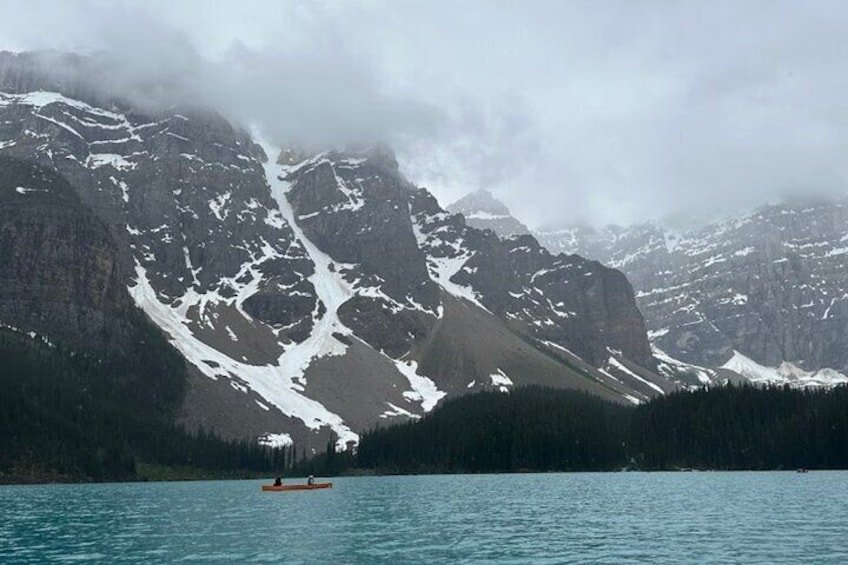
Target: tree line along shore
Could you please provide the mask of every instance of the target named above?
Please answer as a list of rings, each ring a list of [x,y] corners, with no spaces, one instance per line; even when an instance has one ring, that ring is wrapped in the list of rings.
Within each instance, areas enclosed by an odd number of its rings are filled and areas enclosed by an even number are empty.
[[[722,386],[674,393],[637,406],[614,403],[578,391],[537,387],[516,388],[508,393],[482,392],[446,400],[423,418],[363,431],[356,450],[337,452],[333,438],[322,452],[308,459],[303,447],[270,448],[251,441],[226,441],[210,430],[187,431],[176,423],[176,414],[185,393],[185,369],[180,357],[152,326],[139,322],[145,333],[144,346],[130,355],[95,357],[48,344],[13,331],[0,329],[0,388],[0,483],[159,480],[358,474],[449,473],[649,470],[848,469],[848,388],[798,390],[785,387]]]

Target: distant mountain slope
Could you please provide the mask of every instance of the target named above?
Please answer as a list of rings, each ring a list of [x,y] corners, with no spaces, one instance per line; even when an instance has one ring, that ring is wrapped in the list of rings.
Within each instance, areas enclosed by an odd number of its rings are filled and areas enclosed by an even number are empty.
[[[740,381],[784,383],[796,386],[829,386],[848,382],[846,343],[846,283],[840,274],[845,267],[848,232],[847,200],[794,200],[688,232],[650,223],[626,228],[612,226],[598,230],[585,226],[540,229],[534,234],[549,251],[595,259],[625,273],[636,291],[637,302],[646,320],[659,373],[681,386],[699,386],[711,382]],[[506,208],[490,194],[476,192],[460,200],[465,218],[488,214],[491,209],[505,214]],[[504,236],[512,232],[504,224],[488,223],[487,227]]]
[[[416,188],[400,175],[392,153],[384,148],[306,156],[281,150],[255,133],[234,126],[210,109],[183,107],[146,109],[82,83],[55,79],[33,57],[0,54],[0,154],[40,165],[66,179],[81,209],[97,220],[115,248],[110,272],[189,363],[189,388],[182,411],[185,423],[213,428],[231,437],[262,437],[266,442],[321,446],[332,432],[341,445],[357,439],[357,432],[387,419],[418,417],[446,396],[482,388],[509,390],[510,386],[537,383],[581,389],[621,401],[638,402],[675,386],[656,373],[643,322],[627,279],[620,272],[578,257],[554,257],[529,236],[505,238],[467,226],[462,216],[448,214],[428,192]],[[51,339],[65,334],[48,320],[39,328]],[[51,255],[36,258],[35,271],[50,269]],[[37,246],[39,241],[19,240],[13,235],[15,249]],[[116,309],[108,323],[120,326],[122,314]],[[85,67],[92,62],[73,59],[69,64]]]
[[[721,221],[692,232],[679,232],[654,224],[591,231],[565,229],[538,234],[540,238],[552,251],[584,254],[625,272],[632,282],[654,344],[673,357],[703,366],[722,366],[752,377],[751,367],[772,368],[770,382],[786,382],[803,386],[848,381],[848,296],[848,200],[793,200],[763,207],[751,213]],[[842,373],[823,379],[813,374],[822,369],[834,369]]]

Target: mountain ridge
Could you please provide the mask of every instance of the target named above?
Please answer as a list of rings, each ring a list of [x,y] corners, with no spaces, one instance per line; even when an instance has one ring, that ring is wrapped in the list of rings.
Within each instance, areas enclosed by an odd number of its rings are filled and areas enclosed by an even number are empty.
[[[838,274],[844,268],[848,227],[845,197],[790,198],[689,230],[673,229],[655,221],[629,226],[550,228],[535,232],[540,241],[552,251],[585,256],[622,270],[633,283],[660,369],[679,365],[697,379],[683,379],[691,386],[728,378],[797,386],[830,386],[848,382],[848,363],[838,328],[844,324],[846,290]],[[727,377],[728,370],[739,376]]]
[[[400,176],[393,154],[384,147],[361,153],[326,152],[293,162],[256,131],[238,127],[208,110],[173,109],[154,115],[119,103],[100,106],[57,92],[4,90],[4,72],[0,74],[0,153],[40,164],[66,178],[84,206],[104,223],[117,247],[117,274],[134,301],[158,326],[189,363],[189,390],[183,412],[186,425],[212,427],[227,436],[319,447],[332,435],[341,448],[357,438],[357,432],[389,419],[419,417],[446,396],[491,388],[498,390],[533,383],[578,388],[622,402],[638,402],[675,386],[655,372],[643,322],[627,279],[620,273],[579,257],[552,256],[530,236],[504,239],[466,225],[462,216],[448,214],[429,193]],[[23,79],[24,69],[14,76],[16,84],[36,88],[39,77]]]

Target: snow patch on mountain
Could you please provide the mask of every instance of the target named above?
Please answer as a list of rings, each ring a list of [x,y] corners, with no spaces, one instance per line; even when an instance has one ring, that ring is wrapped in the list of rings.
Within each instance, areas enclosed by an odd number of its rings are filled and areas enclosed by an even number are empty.
[[[338,317],[338,308],[354,295],[350,284],[337,273],[332,259],[320,250],[307,238],[295,220],[293,211],[285,195],[291,186],[289,182],[284,180],[285,167],[277,164],[269,158],[263,165],[273,198],[277,201],[283,217],[294,232],[296,238],[303,246],[315,266],[315,272],[309,278],[326,310],[322,317],[317,310],[313,314],[314,325],[310,336],[303,343],[293,345],[282,357],[293,360],[292,367],[301,375],[308,367],[312,359],[329,355],[343,355],[348,347],[331,334],[352,335],[352,331],[343,324]],[[280,154],[278,149],[255,133],[256,139],[267,155]]]
[[[285,179],[291,171],[286,166],[277,164],[270,159],[264,165],[273,196],[278,203],[283,216],[315,265],[315,273],[309,278],[326,310],[323,316],[313,315],[315,321],[311,335],[303,342],[290,347],[283,355],[281,360],[293,356],[301,360],[300,372],[305,371],[312,359],[328,355],[342,355],[348,348],[332,334],[353,335],[352,331],[341,322],[338,316],[338,309],[355,294],[386,299],[391,304],[401,306],[386,295],[377,287],[360,287],[358,292],[340,273],[353,269],[355,265],[341,265],[334,263],[331,257],[320,250],[304,233],[295,220],[293,211],[286,195],[292,184]],[[397,369],[409,382],[411,389],[402,394],[410,401],[420,402],[424,411],[430,411],[446,393],[438,390],[434,382],[428,378],[417,373],[417,363],[413,361],[403,361],[390,358]],[[254,136],[267,155],[278,155],[280,151],[255,131]]]
[[[576,354],[567,348],[561,345],[551,341],[547,340],[537,340],[541,343],[551,348],[561,352],[571,357],[576,360],[582,361],[582,359]]]
[[[283,257],[280,253],[263,240],[261,249],[253,249],[245,248],[249,254],[249,259],[241,265],[237,273],[231,277],[221,277],[216,284],[216,289],[201,292],[197,291],[197,281],[196,277],[200,270],[193,267],[188,248],[183,248],[187,269],[194,278],[194,286],[187,289],[185,293],[174,302],[174,310],[178,313],[185,324],[190,324],[188,313],[196,309],[198,320],[211,329],[215,329],[213,307],[219,305],[225,305],[235,307],[247,320],[252,319],[243,309],[244,302],[259,290],[264,279],[261,269],[262,264],[268,261]],[[229,297],[224,297],[223,292],[233,295]]]
[[[496,372],[489,375],[492,385],[498,387],[501,392],[509,392],[508,387],[515,385],[509,377],[502,369],[498,368]]]
[[[15,190],[18,194],[25,195],[30,193],[39,192],[48,192],[48,190],[46,189],[39,189],[23,187],[20,186],[15,188]]]
[[[495,220],[509,218],[512,216],[500,214],[494,214],[487,212],[482,211],[478,211],[473,213],[463,214],[468,220]]]
[[[75,128],[98,128],[102,130],[124,130],[126,137],[117,139],[102,140],[98,143],[106,144],[118,143],[124,141],[142,141],[136,130],[140,130],[144,126],[134,127],[124,114],[119,113],[92,106],[81,101],[67,97],[56,92],[46,91],[34,91],[29,93],[15,94],[0,92],[0,108],[12,105],[20,105],[33,107],[36,117],[52,123],[85,141],[85,137]],[[95,119],[82,118],[65,111],[61,112],[61,117],[75,123],[73,125],[49,116],[44,115],[41,111],[53,104],[60,104],[91,116]],[[123,157],[112,153],[113,157],[104,157],[103,160],[122,162]],[[98,121],[106,119],[108,123]]]
[[[113,153],[92,153],[86,158],[85,166],[95,169],[105,166],[110,166],[116,170],[122,171],[129,170],[136,168],[137,164],[130,161],[121,155]]]
[[[390,402],[385,402],[389,407],[389,409],[382,413],[379,417],[383,419],[391,418],[396,417],[406,417],[412,419],[419,419],[422,417],[420,415],[412,413]]]
[[[432,280],[453,296],[468,301],[484,310],[489,311],[481,302],[479,294],[472,287],[459,284],[452,280],[465,266],[474,255],[472,251],[464,247],[462,239],[449,241],[439,236],[446,231],[446,227],[439,227],[437,224],[447,218],[449,214],[441,213],[434,215],[411,215],[413,229],[419,248],[426,254],[429,274]]]
[[[424,376],[418,374],[418,365],[416,361],[412,360],[407,361],[399,360],[392,360],[399,372],[407,379],[412,389],[403,393],[403,396],[408,400],[421,403],[422,408],[426,413],[433,409],[441,398],[445,397],[446,393],[439,390],[432,380]]]
[[[41,335],[34,331],[25,331],[18,328],[12,325],[0,322],[0,329],[4,329],[16,333],[23,335],[33,340],[39,341],[52,348],[56,346],[45,336]]]
[[[652,346],[652,351],[654,358],[658,361],[657,365],[657,369],[660,374],[670,380],[679,381],[680,376],[689,374],[694,375],[699,383],[704,385],[708,385],[714,382],[716,378],[716,374],[714,370],[681,361],[672,357],[656,346]],[[659,335],[665,335],[666,332]]]
[[[429,271],[433,280],[449,293],[454,296],[468,301],[485,310],[487,310],[479,300],[478,295],[471,287],[458,284],[450,280],[462,269],[473,254],[466,251],[465,253],[451,257],[428,257],[428,265]]]
[[[608,368],[613,368],[642,383],[662,395],[664,392],[662,388],[639,375],[620,362],[615,356],[610,356],[607,363]]]
[[[815,371],[806,371],[789,362],[785,362],[777,367],[768,367],[760,364],[735,350],[733,356],[721,367],[737,373],[749,379],[752,383],[764,385],[789,385],[796,388],[819,387],[830,387],[844,384],[848,384],[848,376],[830,368],[826,368]]]
[[[258,438],[258,443],[272,448],[279,448],[293,445],[293,441],[290,435],[285,433],[268,433]]]
[[[326,409],[323,405],[301,394],[303,386],[294,380],[302,377],[302,371],[311,358],[306,355],[315,351],[311,346],[306,353],[303,349],[287,350],[278,361],[277,365],[256,366],[237,361],[198,339],[189,328],[183,315],[176,309],[160,301],[155,290],[150,283],[146,270],[136,261],[136,283],[128,289],[134,301],[167,335],[171,343],[182,353],[184,357],[204,374],[211,378],[237,378],[249,388],[287,415],[299,419],[310,429],[316,430],[328,425],[338,436],[338,446],[343,448],[348,440],[358,441],[358,436],[343,422],[342,418]]]

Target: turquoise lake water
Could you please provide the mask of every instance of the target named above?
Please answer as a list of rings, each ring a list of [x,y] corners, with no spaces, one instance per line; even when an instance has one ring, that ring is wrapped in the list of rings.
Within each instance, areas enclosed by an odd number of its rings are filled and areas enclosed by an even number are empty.
[[[375,563],[678,563],[848,563],[848,472],[732,472],[541,474],[340,478],[330,490],[262,494],[259,481],[235,481],[0,487],[0,563],[169,563],[173,562],[366,564]]]

